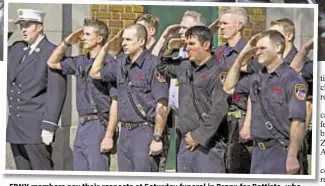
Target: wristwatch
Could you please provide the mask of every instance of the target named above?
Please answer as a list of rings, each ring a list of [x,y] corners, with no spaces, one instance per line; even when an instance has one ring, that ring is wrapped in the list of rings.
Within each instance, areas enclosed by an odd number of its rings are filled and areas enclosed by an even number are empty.
[[[161,140],[161,136],[158,134],[154,134],[153,136],[153,140],[157,142],[160,142]]]

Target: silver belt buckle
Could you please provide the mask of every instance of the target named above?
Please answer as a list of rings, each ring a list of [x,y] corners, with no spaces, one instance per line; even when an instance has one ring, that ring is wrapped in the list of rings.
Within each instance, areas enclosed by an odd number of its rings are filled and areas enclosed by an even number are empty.
[[[265,124],[267,129],[270,130],[274,127],[273,126],[268,120]]]
[[[125,122],[125,127],[129,130],[133,129],[132,128],[131,123],[127,122],[126,124]]]
[[[84,117],[80,117],[80,122],[79,120],[80,124],[84,125],[82,124],[85,124],[86,120],[86,118]]]
[[[263,142],[259,142],[258,145],[259,148],[263,150],[267,149],[266,148],[264,143]]]

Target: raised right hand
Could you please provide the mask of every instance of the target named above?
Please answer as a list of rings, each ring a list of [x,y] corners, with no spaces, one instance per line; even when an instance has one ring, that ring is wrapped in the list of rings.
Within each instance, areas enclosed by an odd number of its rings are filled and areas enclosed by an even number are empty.
[[[214,33],[219,29],[220,25],[220,23],[219,19],[216,19],[214,22],[209,25],[209,28],[212,34],[216,34]]]
[[[83,28],[81,28],[75,31],[65,38],[65,42],[71,45],[73,45],[77,43],[81,40],[81,37],[83,33]]]
[[[106,43],[103,47],[106,52],[107,53],[108,53],[114,56],[118,54],[122,49],[122,42],[123,40],[122,36],[124,29],[121,29],[113,38]]]
[[[312,48],[313,50],[314,39],[312,39],[308,40],[306,43],[305,42],[301,48],[301,50],[304,50],[308,53]]]
[[[173,38],[169,40],[168,43],[167,49],[169,50],[178,49],[182,47],[185,43],[185,41],[183,39],[179,38]]]
[[[257,47],[256,46],[256,45],[258,37],[260,37],[261,34],[259,34],[261,33],[257,34],[251,37],[244,48],[243,49],[242,51],[245,53],[251,50],[251,48]]]
[[[174,24],[176,25],[171,25],[166,28],[162,34],[161,37],[165,38],[165,39],[176,35],[180,29],[182,27],[178,24]]]

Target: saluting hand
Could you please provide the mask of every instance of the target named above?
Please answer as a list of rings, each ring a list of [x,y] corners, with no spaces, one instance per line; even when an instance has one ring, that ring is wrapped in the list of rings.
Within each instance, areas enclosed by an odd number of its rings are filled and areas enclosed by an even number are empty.
[[[298,172],[300,168],[300,167],[297,157],[294,157],[288,156],[286,160],[286,172],[289,174],[294,174]]]
[[[112,137],[105,136],[102,141],[101,144],[100,148],[100,152],[104,153],[109,152],[113,149],[114,144],[113,139]]]
[[[65,42],[68,44],[73,45],[77,43],[81,40],[81,36],[83,32],[83,28],[81,28],[77,30],[72,33],[67,37],[66,36]]]
[[[250,59],[256,55],[257,48],[256,45],[257,40],[260,35],[260,34],[261,33],[257,34],[251,37],[246,45],[242,50],[240,53],[240,55],[242,58],[242,66],[247,65],[247,64],[250,60]]]
[[[163,145],[162,141],[156,142],[158,141],[152,140],[151,145],[150,143],[149,155],[158,155],[162,153],[163,149]]]
[[[308,40],[306,43],[305,42],[301,48],[301,50],[303,50],[307,52],[309,52],[312,48],[313,50],[314,39],[312,39]]]
[[[199,144],[196,140],[193,139],[190,132],[189,131],[186,135],[185,133],[185,138],[186,148],[190,150],[188,151],[194,151]]]
[[[242,54],[239,55],[243,55],[243,58],[241,66],[242,64],[242,66],[247,65],[247,64],[252,58],[256,56],[257,47],[252,47],[248,49],[245,49],[245,52],[244,50]]]
[[[173,38],[169,40],[168,43],[167,49],[169,50],[178,49],[182,47],[185,43],[185,41],[183,39],[179,38]]]
[[[213,34],[218,30],[220,26],[220,22],[219,19],[217,19],[212,23],[210,24],[208,28],[209,28],[212,34]]]
[[[259,34],[261,33],[257,34],[251,37],[244,48],[243,48],[242,52],[245,53],[246,53],[252,49],[252,48],[256,47],[256,45],[258,37],[260,37],[261,34]]]
[[[104,50],[111,55],[115,56],[116,55],[121,51],[122,47],[122,43],[123,39],[122,36],[124,29],[121,29],[116,35],[103,46]]]
[[[166,38],[174,36],[177,34],[181,27],[179,24],[174,24],[176,25],[171,25],[166,28],[162,34],[161,37]]]

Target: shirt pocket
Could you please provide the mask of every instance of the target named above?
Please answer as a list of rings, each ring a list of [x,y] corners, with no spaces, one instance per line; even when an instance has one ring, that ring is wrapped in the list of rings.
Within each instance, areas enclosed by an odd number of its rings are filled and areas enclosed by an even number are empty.
[[[122,77],[118,77],[117,80],[117,84],[120,85],[125,84],[126,83],[126,79]]]
[[[204,103],[209,103],[210,101],[209,102],[210,95],[211,97],[209,90],[210,92],[209,87],[209,81],[208,79],[202,80],[203,79],[199,79],[193,84],[194,88],[193,86],[195,93],[196,97],[201,101],[206,102]]]
[[[145,79],[141,80],[135,79],[137,80],[132,80],[130,83],[130,88],[131,86],[133,90],[134,89],[140,93],[146,94],[146,93],[150,92],[150,88],[149,84]]]
[[[180,76],[178,80],[180,84],[187,84],[188,82],[186,76]]]
[[[285,101],[285,97],[283,93],[282,94],[273,92],[269,92],[271,93],[267,94],[266,100],[267,100],[269,104],[273,106],[274,109],[275,107],[275,109],[279,107],[280,106],[282,106]]]

